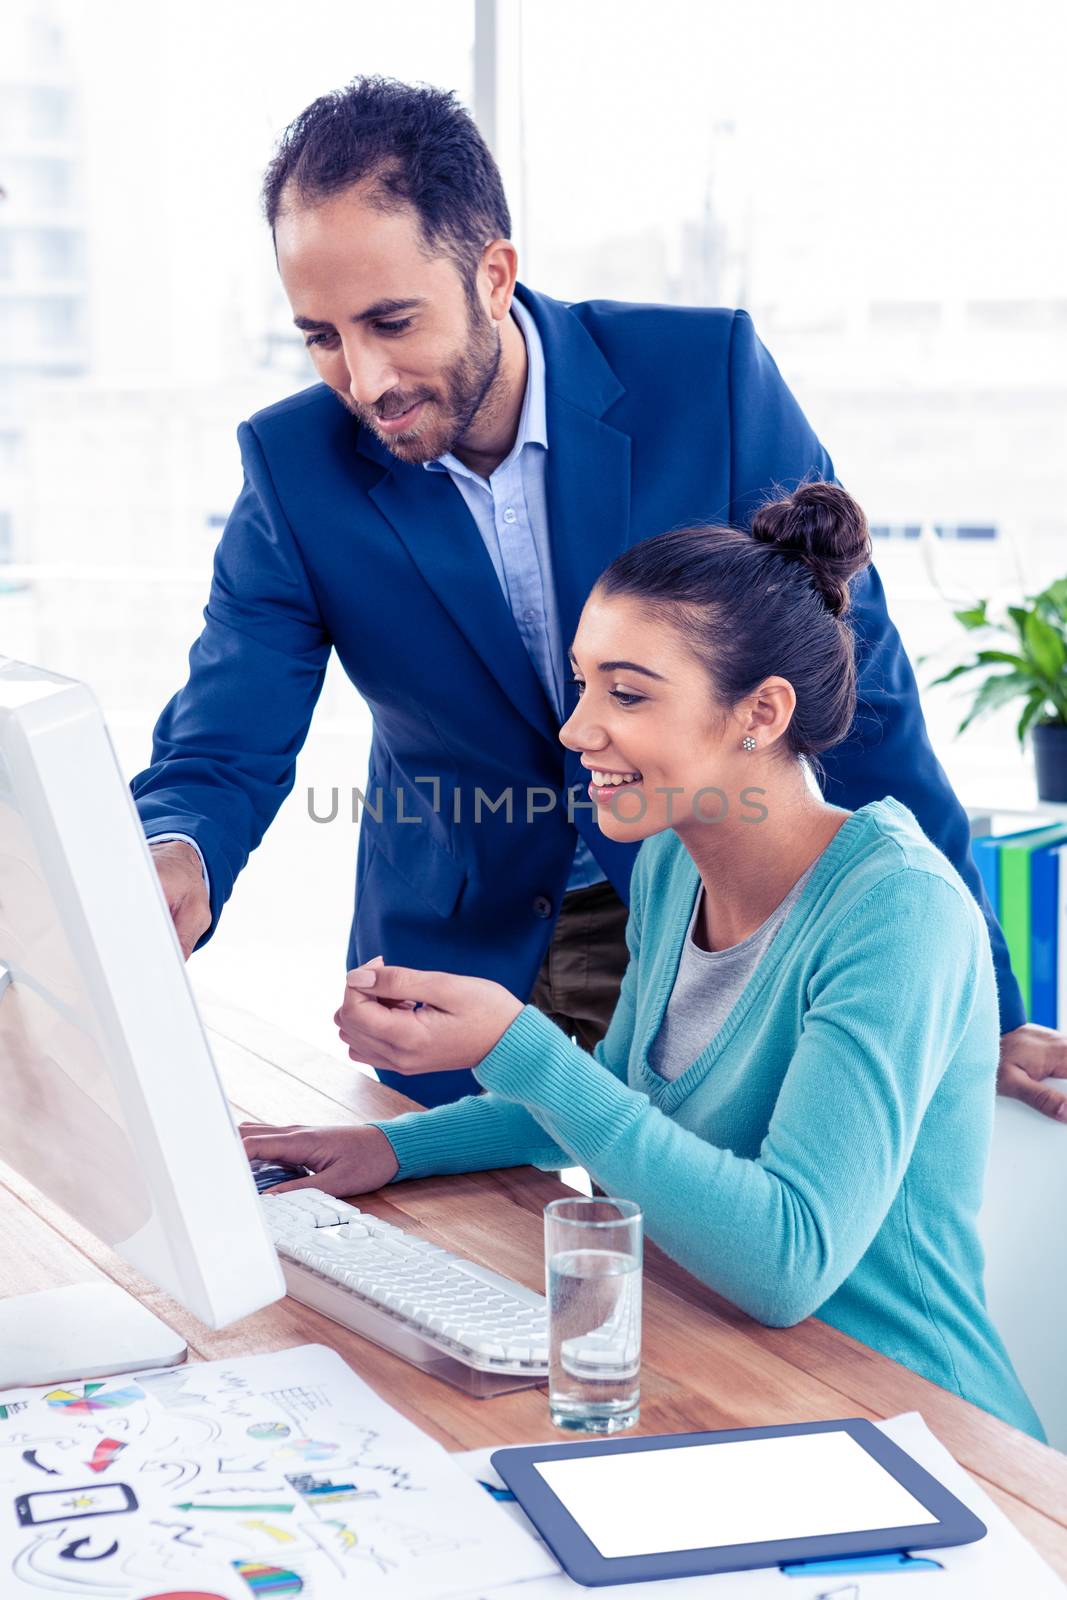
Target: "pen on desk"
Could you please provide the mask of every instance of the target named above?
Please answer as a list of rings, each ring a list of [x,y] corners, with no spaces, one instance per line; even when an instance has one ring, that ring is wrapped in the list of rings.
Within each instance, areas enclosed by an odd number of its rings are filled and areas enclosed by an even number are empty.
[[[498,1486],[488,1481],[478,1479],[479,1484],[496,1500],[502,1502],[514,1501],[516,1497],[512,1491],[502,1486]]]
[[[835,1558],[830,1560],[792,1563],[780,1567],[783,1575],[790,1577],[849,1575],[856,1573],[892,1573],[944,1570],[941,1563],[929,1558],[912,1556],[903,1552],[891,1552],[876,1555]],[[842,1592],[847,1596],[849,1585]],[[837,1591],[829,1591],[836,1596]]]

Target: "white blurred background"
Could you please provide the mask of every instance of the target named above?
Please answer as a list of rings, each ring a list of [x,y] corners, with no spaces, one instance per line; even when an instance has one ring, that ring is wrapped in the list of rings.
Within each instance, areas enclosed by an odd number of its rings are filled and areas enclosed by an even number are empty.
[[[1034,589],[1067,569],[1067,94],[1067,12],[1038,0],[900,0],[890,9],[833,0],[657,0],[413,0],[391,9],[365,0],[81,0],[8,0],[0,24],[0,493],[0,650],[88,680],[100,695],[128,774],[146,764],[154,717],[180,682],[206,597],[212,551],[241,478],[234,429],[248,413],[314,380],[279,287],[257,193],[282,128],[316,95],[366,71],[453,87],[473,110],[502,162],[527,283],[567,300],[591,296],[745,306],[876,531],[876,559],[912,660],[957,638],[952,603]],[[199,982],[334,1053],[357,839],[351,822],[312,823],[307,798],[364,781],[368,715],[341,675],[331,673],[289,802],[240,881],[214,942],[194,959]],[[944,688],[923,695],[934,744],[965,803],[1012,807],[1033,798],[1029,758],[1016,748],[1010,711],[955,741],[962,703]]]

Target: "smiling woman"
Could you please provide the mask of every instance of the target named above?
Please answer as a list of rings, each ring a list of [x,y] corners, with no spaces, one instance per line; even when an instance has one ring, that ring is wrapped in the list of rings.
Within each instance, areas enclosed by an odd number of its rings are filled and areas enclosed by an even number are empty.
[[[838,486],[813,482],[757,511],[751,532],[702,527],[647,540],[621,555],[598,580],[583,610],[572,653],[581,698],[559,735],[590,770],[599,826],[614,839],[645,839],[633,874],[626,978],[606,1036],[589,1055],[539,1011],[490,980],[369,963],[352,972],[336,1021],[353,1058],[406,1076],[469,1067],[486,1093],[360,1129],[247,1130],[250,1151],[312,1167],[307,1183],[344,1195],[422,1175],[523,1164],[584,1166],[603,1189],[638,1202],[651,1237],[692,1272],[765,1324],[788,1325],[814,1314],[1040,1437],[1041,1430],[985,1308],[976,1220],[990,1132],[998,1040],[997,992],[988,934],[972,895],[905,806],[888,797],[849,813],[827,803],[809,783],[805,765],[847,734],[855,706],[853,643],[848,627],[849,580],[870,556],[864,514]],[[699,803],[710,790],[761,797],[755,816],[729,807],[709,817]]]
[[[619,556],[595,584],[571,653],[580,700],[559,736],[593,774],[590,789],[604,833],[632,841],[674,827],[699,860],[706,846],[704,823],[720,821],[751,773],[751,757],[763,748],[801,780],[799,759],[811,763],[846,736],[856,703],[852,634],[841,620],[849,605],[848,580],[871,559],[867,522],[856,503],[834,484],[810,483],[787,499],[769,502],[756,512],[750,534],[727,528],[693,527],[643,541]],[[629,659],[599,659],[621,633],[629,641],[649,639],[643,665]],[[731,910],[722,909],[719,933],[737,933]],[[712,771],[716,776],[714,814],[705,801]],[[580,672],[588,659],[591,684]]]

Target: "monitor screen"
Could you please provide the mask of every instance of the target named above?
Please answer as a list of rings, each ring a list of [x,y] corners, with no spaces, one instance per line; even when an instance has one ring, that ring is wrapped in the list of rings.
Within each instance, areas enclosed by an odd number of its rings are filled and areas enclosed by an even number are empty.
[[[0,994],[0,1096],[5,1112],[3,1157],[113,1248],[148,1225],[153,1208],[106,1059],[106,1037],[99,1013],[100,995],[94,996],[82,964],[78,961],[26,817],[22,814],[6,762],[0,750],[0,952],[14,978]]]
[[[222,1326],[280,1296],[285,1284],[200,1018],[146,841],[98,705],[86,685],[0,657],[0,1098],[0,1157],[110,1247],[212,1326]]]

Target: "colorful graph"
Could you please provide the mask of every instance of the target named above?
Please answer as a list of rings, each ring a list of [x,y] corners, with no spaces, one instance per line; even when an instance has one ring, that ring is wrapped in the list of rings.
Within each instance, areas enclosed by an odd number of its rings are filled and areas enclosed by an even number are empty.
[[[88,1382],[78,1386],[80,1391],[69,1388],[60,1388],[46,1394],[45,1399],[50,1408],[62,1410],[70,1414],[89,1414],[93,1412],[124,1407],[144,1399],[144,1391],[135,1384],[108,1391],[104,1382]]]
[[[279,1422],[253,1424],[247,1428],[247,1435],[257,1440],[282,1440],[288,1438],[291,1432],[289,1424]]]
[[[110,1438],[104,1438],[96,1445],[91,1458],[86,1464],[91,1471],[100,1472],[113,1464],[120,1452],[126,1448],[126,1443]]]
[[[276,1600],[286,1597],[299,1595],[303,1589],[303,1580],[292,1570],[252,1561],[241,1560],[232,1562],[233,1569],[245,1582],[255,1596],[269,1596]]]
[[[292,1452],[307,1461],[323,1461],[336,1454],[339,1448],[338,1444],[308,1439],[290,1439],[276,1453],[281,1456]]]
[[[319,1478],[312,1474],[286,1474],[287,1481],[304,1499],[313,1504],[319,1504],[358,1499],[379,1499],[378,1492],[373,1490],[361,1490],[353,1483],[334,1483],[330,1478]]]

